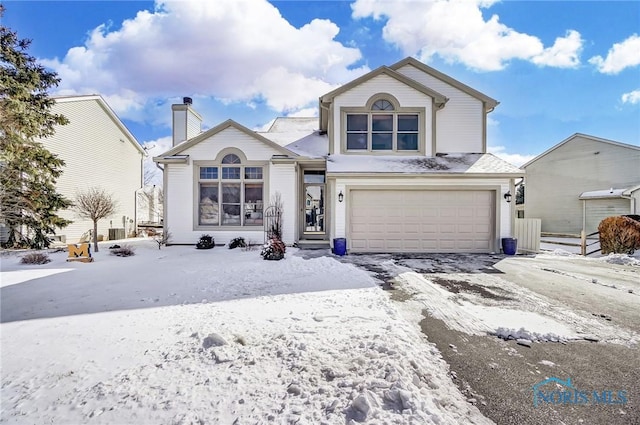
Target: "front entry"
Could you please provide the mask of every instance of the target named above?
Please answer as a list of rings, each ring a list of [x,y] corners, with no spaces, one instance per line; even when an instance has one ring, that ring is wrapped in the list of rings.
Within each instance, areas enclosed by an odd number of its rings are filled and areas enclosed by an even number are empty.
[[[317,170],[304,170],[303,190],[304,204],[302,221],[303,225],[303,234],[308,237],[311,236],[320,236],[324,237],[326,224],[325,213],[325,172]]]

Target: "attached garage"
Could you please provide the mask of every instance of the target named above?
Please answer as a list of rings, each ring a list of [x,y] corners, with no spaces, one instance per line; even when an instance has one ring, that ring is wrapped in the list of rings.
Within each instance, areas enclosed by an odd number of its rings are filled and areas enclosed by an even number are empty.
[[[481,253],[494,251],[495,229],[495,192],[490,190],[382,190],[354,189],[349,192],[350,208],[348,214],[348,228],[347,237],[351,252],[474,252]]]

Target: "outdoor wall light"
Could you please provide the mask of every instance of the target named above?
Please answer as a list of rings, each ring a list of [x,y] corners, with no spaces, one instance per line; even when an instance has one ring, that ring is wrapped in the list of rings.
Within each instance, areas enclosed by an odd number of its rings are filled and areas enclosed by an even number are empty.
[[[338,200],[340,203],[343,202],[344,198],[344,194],[343,194],[342,190],[341,190],[338,195]]]
[[[510,203],[511,201],[512,196],[509,190],[508,192],[503,195],[503,196],[507,203]]]

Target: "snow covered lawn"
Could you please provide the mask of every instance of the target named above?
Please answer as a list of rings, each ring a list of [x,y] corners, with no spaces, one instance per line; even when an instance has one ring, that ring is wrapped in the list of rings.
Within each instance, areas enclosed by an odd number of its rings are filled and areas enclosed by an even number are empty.
[[[296,423],[300,424],[391,423],[439,424],[490,423],[462,395],[449,378],[448,369],[437,350],[420,333],[416,326],[406,321],[366,272],[328,257],[303,259],[291,248],[283,262],[262,261],[257,251],[228,250],[222,247],[206,250],[175,246],[158,250],[153,241],[135,241],[136,256],[125,258],[110,256],[104,244],[93,263],[66,263],[66,253],[51,253],[52,263],[40,266],[21,265],[18,256],[2,256],[1,308],[2,423],[229,424]]]

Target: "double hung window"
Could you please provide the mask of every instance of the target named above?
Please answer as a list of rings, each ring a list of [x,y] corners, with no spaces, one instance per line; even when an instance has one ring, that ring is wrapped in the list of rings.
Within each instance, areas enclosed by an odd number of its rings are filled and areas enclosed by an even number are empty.
[[[373,103],[370,111],[363,113],[346,113],[346,151],[419,151],[419,113],[405,113],[396,110],[391,102],[381,99]]]

